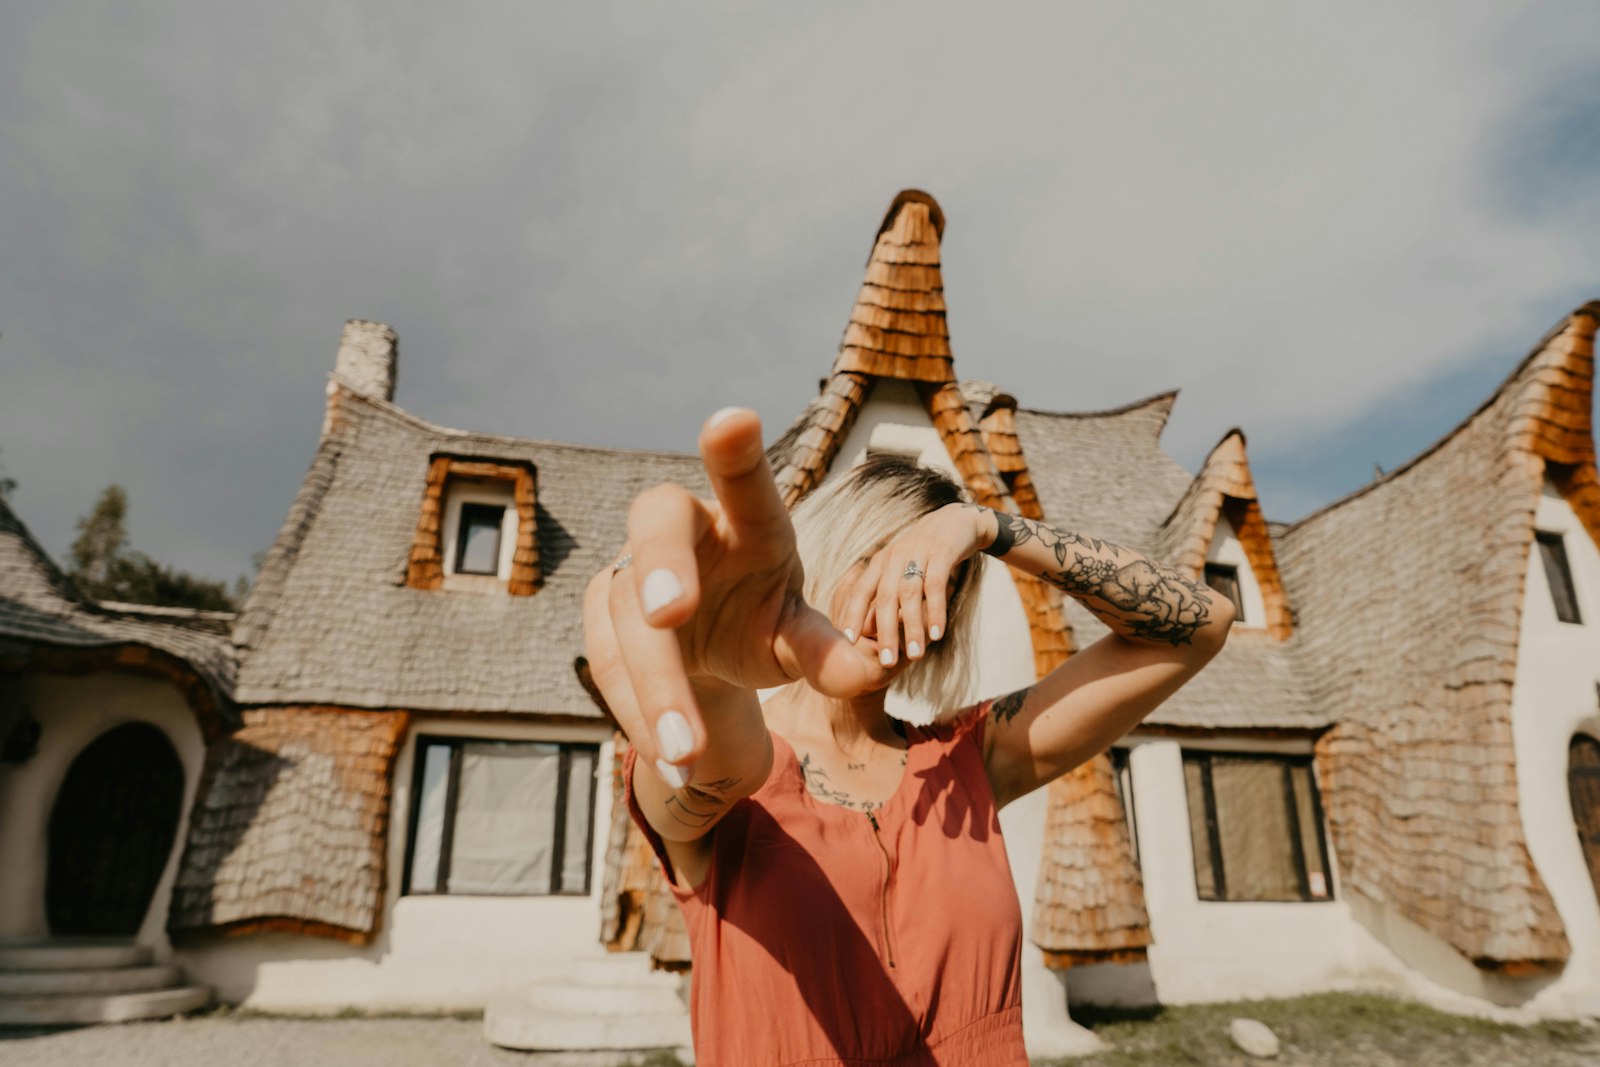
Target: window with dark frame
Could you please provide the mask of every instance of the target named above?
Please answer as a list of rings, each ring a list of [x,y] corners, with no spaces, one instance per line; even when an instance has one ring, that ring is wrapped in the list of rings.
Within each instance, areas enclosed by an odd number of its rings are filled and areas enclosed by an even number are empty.
[[[1131,750],[1127,748],[1115,747],[1108,752],[1112,763],[1117,792],[1122,805],[1135,864],[1140,865],[1140,855],[1131,772]]]
[[[501,537],[506,507],[479,503],[463,503],[460,511],[454,570],[459,574],[497,575],[499,571]]]
[[[1582,624],[1576,593],[1562,533],[1536,530],[1536,539],[1539,546],[1548,583],[1558,620],[1567,623]]]
[[[598,745],[421,736],[417,739],[402,893],[406,895],[587,895],[590,890]]]
[[[1245,622],[1244,606],[1240,592],[1237,566],[1217,563],[1206,563],[1204,569],[1204,583],[1210,588],[1227,597],[1233,602],[1235,609],[1235,622]]]
[[[1321,807],[1311,757],[1212,752],[1185,750],[1183,760],[1198,896],[1207,901],[1316,901],[1332,899],[1331,881]]]

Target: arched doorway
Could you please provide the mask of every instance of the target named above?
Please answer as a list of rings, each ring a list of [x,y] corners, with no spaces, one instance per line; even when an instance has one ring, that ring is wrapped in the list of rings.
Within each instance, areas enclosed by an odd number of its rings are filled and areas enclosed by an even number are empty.
[[[1569,791],[1574,818],[1591,878],[1598,896],[1600,893],[1600,741],[1591,736],[1580,734],[1573,738],[1569,748]]]
[[[180,818],[185,779],[182,763],[167,736],[153,725],[134,723],[113,728],[86,747],[70,765],[55,802],[49,825],[46,908],[52,935],[134,936],[140,928],[171,851]]]

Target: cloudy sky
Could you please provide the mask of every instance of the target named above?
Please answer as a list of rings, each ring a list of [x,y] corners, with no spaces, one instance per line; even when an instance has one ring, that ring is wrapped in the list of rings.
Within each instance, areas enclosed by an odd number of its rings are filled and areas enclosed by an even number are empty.
[[[1552,323],[1600,290],[1600,3],[1188,3],[917,4],[147,3],[10,0],[0,14],[0,470],[21,483],[13,504],[58,559],[101,487],[128,487],[134,547],[201,574],[232,579],[273,539],[313,451],[342,320],[382,319],[401,334],[400,405],[443,425],[591,444],[690,450],[701,418],[729,402],[756,406],[774,432],[796,414],[830,364],[882,211],[903,186],[930,190],[948,214],[943,260],[958,373],[997,381],[1030,408],[1090,411],[1181,388],[1163,444],[1190,471],[1229,426],[1244,427],[1267,515],[1289,522],[1410,458],[1474,409]]]

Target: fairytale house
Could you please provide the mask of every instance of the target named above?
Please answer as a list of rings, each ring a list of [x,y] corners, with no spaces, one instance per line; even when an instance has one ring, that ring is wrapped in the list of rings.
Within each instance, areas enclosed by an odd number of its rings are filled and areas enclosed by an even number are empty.
[[[993,385],[956,376],[940,268],[941,209],[925,193],[903,192],[887,212],[831,371],[768,453],[789,503],[874,451],[896,451],[950,472],[983,504],[1068,525],[1158,555],[1237,601],[1241,617],[1218,659],[1109,753],[1001,816],[1032,939],[1024,986],[1031,1047],[1038,1055],[1081,1047],[1066,1001],[1183,1002],[1354,988],[1391,989],[1459,1008],[1578,1015],[1600,1003],[1600,501],[1590,413],[1597,303],[1564,318],[1476,412],[1415,460],[1291,526],[1266,521],[1240,431],[1228,431],[1193,476],[1159,446],[1174,392],[1099,413],[1040,413]],[[621,544],[628,500],[658,480],[706,491],[693,456],[598,449],[440,429],[394,406],[397,340],[387,326],[352,321],[341,340],[316,457],[227,644],[180,623],[140,620],[82,602],[52,578],[58,608],[107,647],[109,627],[154,626],[171,646],[173,708],[215,704],[215,724],[170,722],[190,775],[173,846],[136,938],[230,999],[268,1010],[489,1008],[490,1037],[517,1046],[680,1042],[685,1031],[669,974],[688,965],[676,914],[636,833],[613,802],[617,742],[583,669],[579,604],[585,584]],[[1050,586],[987,560],[980,661],[983,695],[1020,688],[1106,632],[1092,615]],[[11,817],[0,807],[0,875],[11,938],[59,932],[34,874],[46,861],[46,831]],[[0,694],[57,684],[52,658],[90,654],[1,610]],[[64,696],[61,717],[85,716],[50,757],[60,766],[105,724]],[[125,683],[111,653],[95,652],[88,677],[107,690]],[[41,806],[61,781],[55,771],[25,787]],[[16,567],[0,567],[0,599],[22,596]],[[0,762],[0,799],[29,772]],[[0,529],[49,567],[14,522]]]

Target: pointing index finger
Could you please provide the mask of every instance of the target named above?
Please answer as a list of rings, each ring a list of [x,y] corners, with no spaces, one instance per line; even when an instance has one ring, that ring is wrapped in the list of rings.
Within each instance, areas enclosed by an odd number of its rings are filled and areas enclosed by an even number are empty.
[[[788,524],[788,517],[763,448],[760,418],[750,409],[733,407],[720,410],[708,419],[702,429],[699,442],[701,457],[714,492],[729,523],[735,528],[764,528],[776,523]]]

